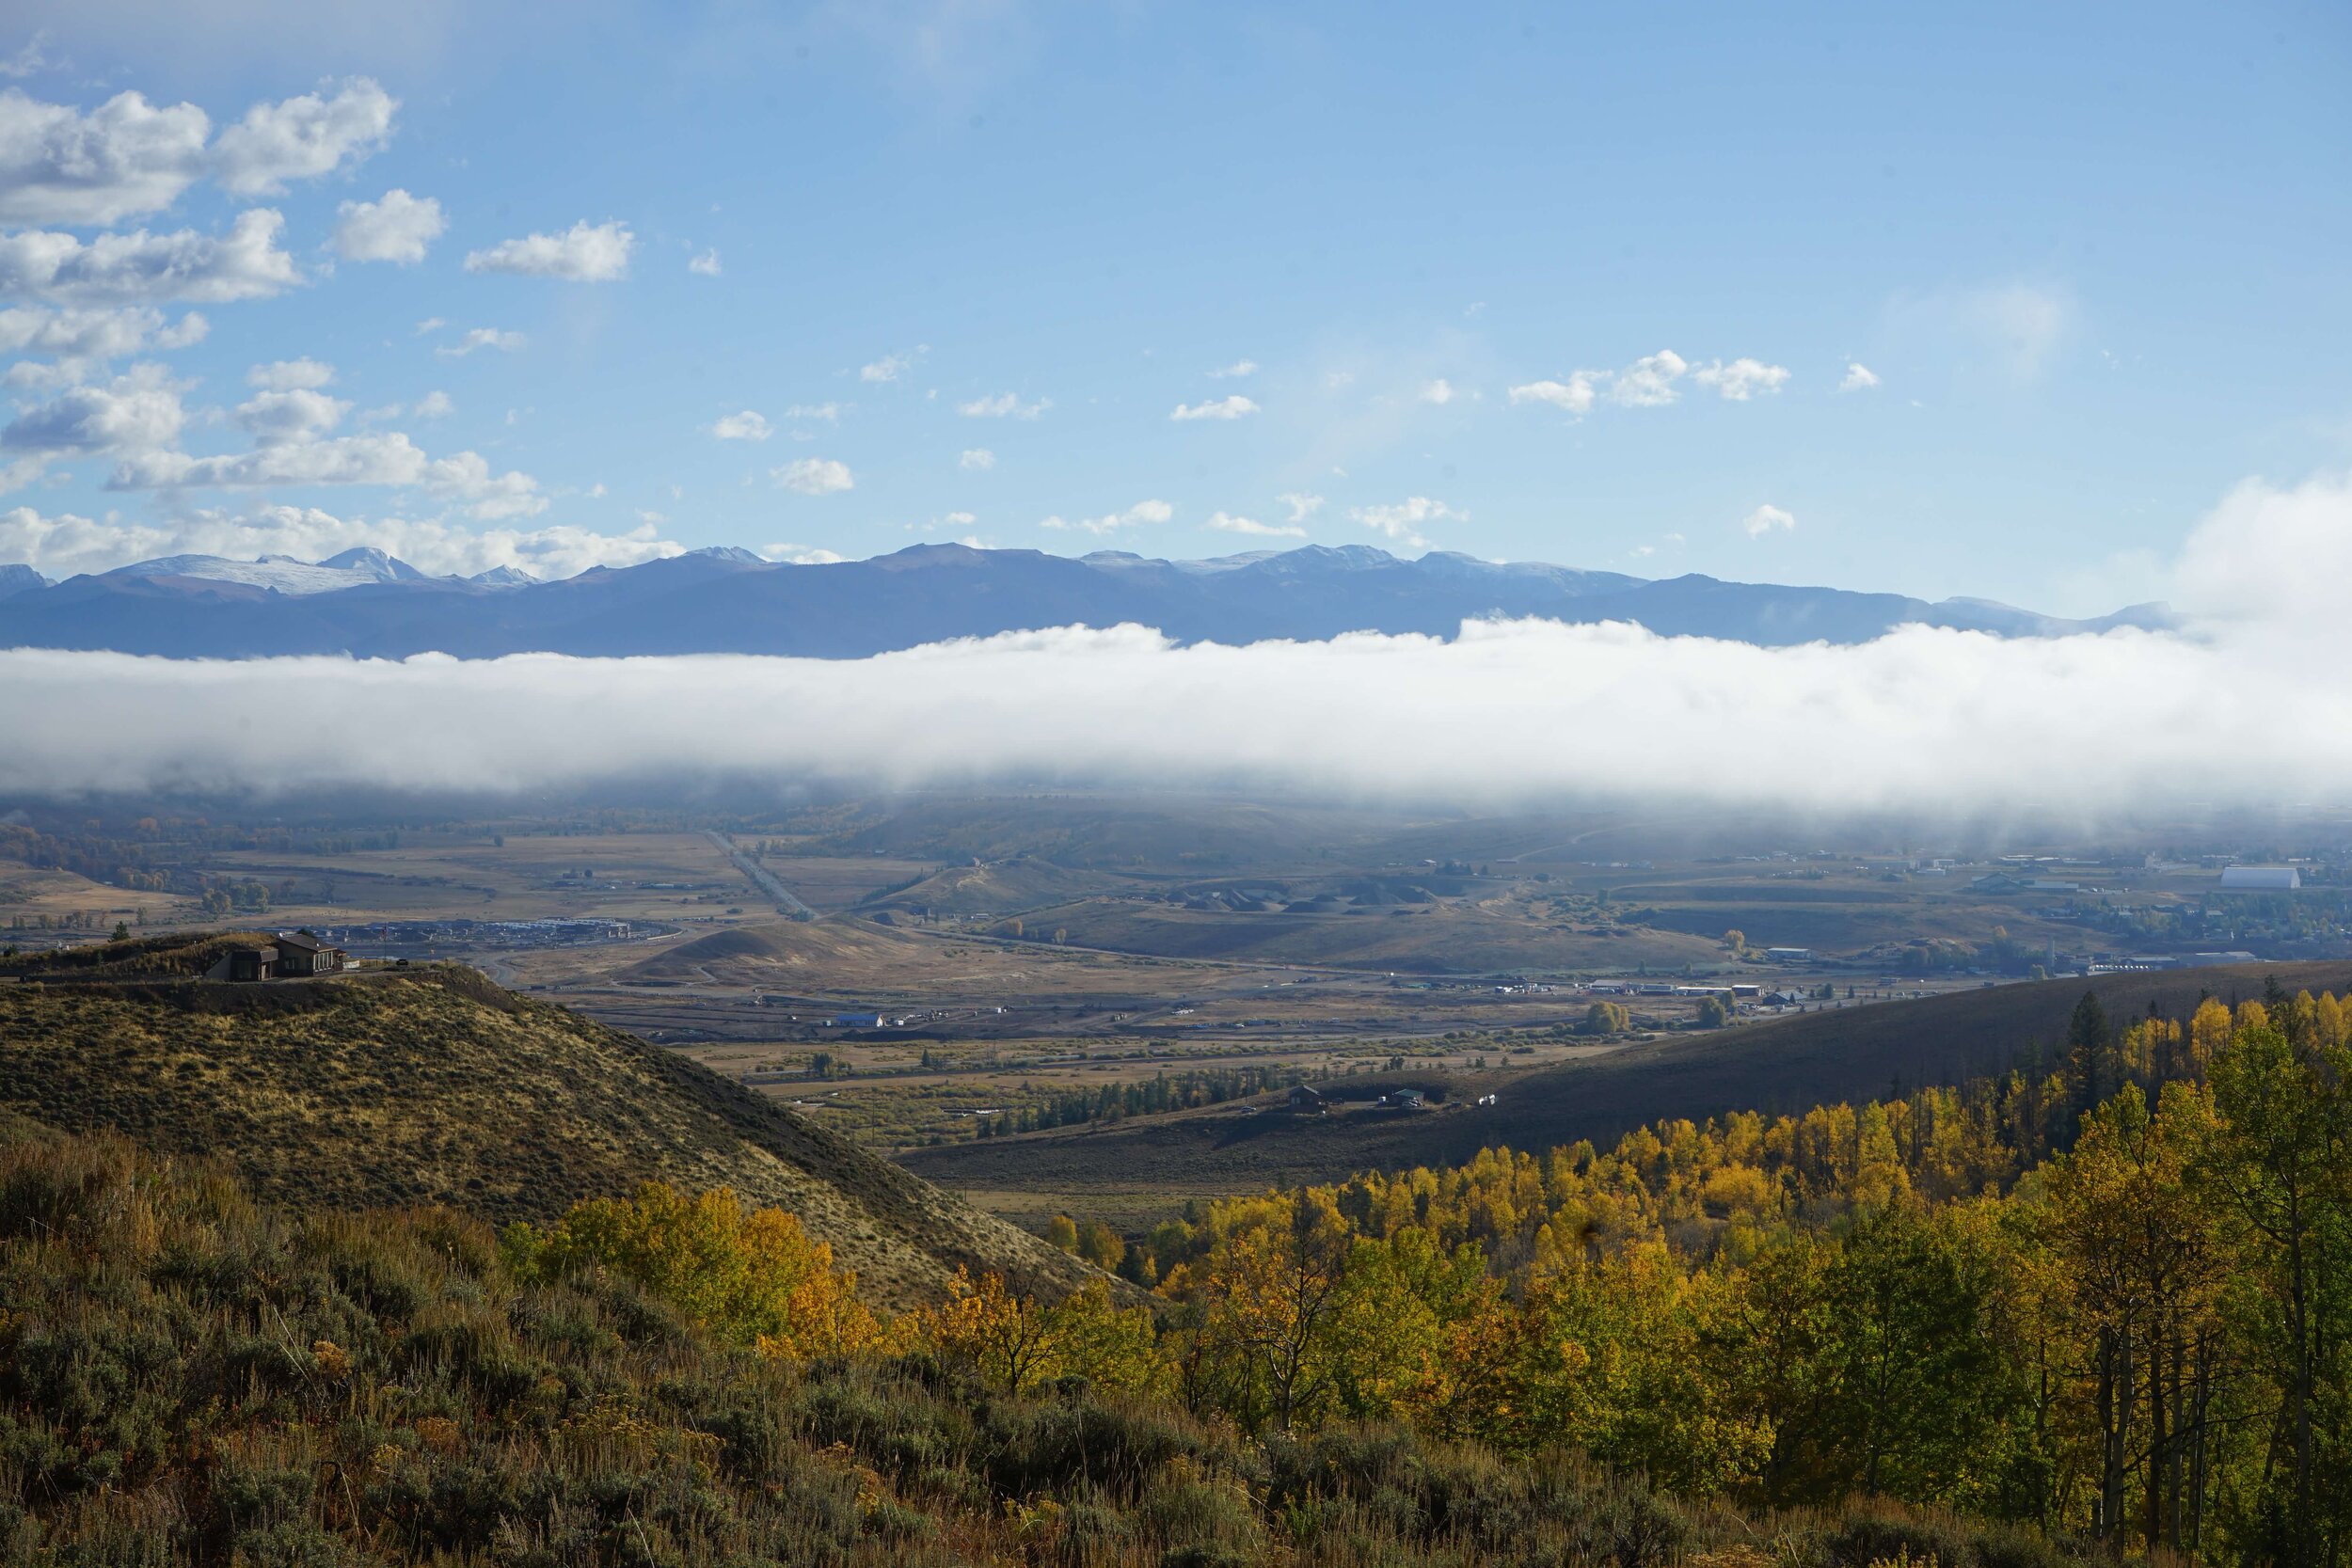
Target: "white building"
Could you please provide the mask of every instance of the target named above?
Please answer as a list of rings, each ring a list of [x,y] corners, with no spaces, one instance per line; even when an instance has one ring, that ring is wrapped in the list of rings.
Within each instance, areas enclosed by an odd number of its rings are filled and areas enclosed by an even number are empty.
[[[2301,886],[2297,868],[2287,866],[2233,865],[2224,869],[2220,883],[2222,890],[2274,891],[2296,890]]]

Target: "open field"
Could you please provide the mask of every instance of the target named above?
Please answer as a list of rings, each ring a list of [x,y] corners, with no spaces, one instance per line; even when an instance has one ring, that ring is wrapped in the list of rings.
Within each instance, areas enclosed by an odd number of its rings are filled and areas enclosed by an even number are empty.
[[[1053,1130],[904,1153],[908,1168],[1025,1221],[1059,1211],[1131,1224],[1183,1200],[1341,1178],[1354,1171],[1461,1164],[1487,1146],[1534,1150],[1613,1137],[1642,1124],[1749,1109],[1784,1113],[2002,1070],[2062,1039],[2068,1017],[2087,990],[2097,993],[2109,1018],[2122,1022],[2154,1008],[2183,1018],[2207,994],[2230,1001],[2259,995],[2273,975],[2288,989],[2343,992],[2352,986],[2352,961],[2070,978],[1957,992],[1920,1001],[1836,1007],[1715,1032],[1654,1037],[1529,1070],[1502,1067],[1434,1073],[1420,1065],[1338,1087],[1364,1097],[1322,1117],[1294,1117],[1274,1108],[1277,1097],[1124,1123]],[[1376,1112],[1365,1101],[1393,1084],[1422,1086],[1445,1098],[1437,1109],[1406,1116]]]
[[[1817,827],[1606,811],[1482,815],[1092,791],[842,800],[761,813],[285,821],[236,815],[0,821],[0,939],[31,946],[88,940],[145,911],[148,930],[229,926],[338,931],[357,954],[463,960],[504,984],[664,1047],[1021,1215],[1061,1202],[1130,1215],[1194,1195],[1505,1139],[1549,1143],[1656,1116],[1861,1093],[1969,1067],[2033,1034],[2004,1002],[1890,998],[2032,995],[2009,982],[2143,953],[2249,948],[2265,959],[2352,954],[2337,860],[2307,859],[2308,888],[2290,896],[2219,896],[2220,849],[2157,839],[2012,851],[1985,842],[1920,848],[1865,826],[1825,847]],[[1404,1073],[1467,1100],[1487,1084],[1499,1104],[1399,1122],[1343,1112],[1312,1128],[1245,1124],[1239,1099],[1302,1078],[1359,1088]],[[1695,1033],[1696,988],[1747,986],[1729,1029]],[[1603,999],[1629,1008],[1628,1028],[1595,1036],[1586,1016]],[[1136,1088],[1165,1081],[1184,1109],[1134,1110]]]

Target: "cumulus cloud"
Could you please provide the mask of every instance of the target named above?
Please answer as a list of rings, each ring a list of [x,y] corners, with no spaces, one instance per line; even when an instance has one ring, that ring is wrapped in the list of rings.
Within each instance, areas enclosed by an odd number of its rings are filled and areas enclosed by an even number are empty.
[[[420,488],[437,499],[460,503],[476,518],[492,519],[535,515],[548,505],[532,476],[517,471],[493,473],[485,458],[469,450],[437,459],[428,456],[404,433],[321,436],[340,417],[341,404],[330,409],[265,401],[318,397],[318,393],[266,393],[238,410],[242,420],[258,404],[248,425],[260,438],[274,417],[290,428],[273,431],[247,452],[199,457],[166,449],[126,454],[106,483],[109,490],[365,485]],[[319,418],[331,411],[336,417],[304,426],[297,422],[305,413]]]
[[[333,366],[305,356],[292,360],[284,360],[254,365],[247,371],[246,379],[248,386],[265,391],[283,391],[300,388],[315,389],[330,385],[336,376]]]
[[[341,422],[351,404],[307,387],[290,389],[262,391],[234,409],[236,420],[261,446],[276,446],[315,439]]]
[[[1440,405],[1451,404],[1459,394],[1446,378],[1435,378],[1422,385],[1419,395],[1422,402]]]
[[[1289,515],[1287,521],[1294,525],[1302,523],[1324,506],[1326,498],[1318,494],[1295,492],[1279,495],[1276,499],[1288,509]]]
[[[764,441],[772,436],[772,427],[764,416],[754,410],[745,410],[721,417],[709,428],[709,432],[716,439]]]
[[[477,327],[466,331],[456,344],[439,346],[435,352],[441,357],[463,357],[484,349],[512,353],[525,346],[526,340],[523,333],[488,327]]]
[[[785,408],[783,417],[787,420],[837,423],[842,405],[832,402],[816,404],[796,404]]]
[[[250,108],[243,119],[222,132],[212,152],[213,171],[220,184],[234,195],[248,197],[278,194],[290,180],[316,178],[379,150],[389,138],[398,102],[373,80],[360,76],[341,85],[331,98],[313,93]]]
[[[0,223],[104,226],[167,207],[203,173],[204,150],[210,128],[208,115],[195,104],[152,105],[137,91],[121,92],[87,115],[70,106],[42,103],[13,88],[0,93]]]
[[[1623,406],[1637,407],[1662,406],[1676,402],[1678,395],[1676,384],[1688,369],[1688,362],[1669,349],[1641,358],[1613,378],[1609,391],[1610,400]]]
[[[1041,399],[1034,403],[1024,404],[1015,393],[1007,392],[980,397],[957,404],[959,415],[977,418],[1011,418],[1027,420],[1034,420],[1051,406],[1051,399]]]
[[[1357,522],[1411,548],[1428,549],[1431,542],[1420,532],[1424,525],[1441,521],[1468,521],[1468,514],[1458,511],[1442,502],[1424,496],[1415,496],[1401,503],[1353,508],[1349,515]]]
[[[0,450],[42,455],[113,452],[140,453],[166,447],[177,439],[185,419],[181,398],[183,387],[170,379],[163,367],[151,363],[136,365],[109,383],[71,388],[53,400],[25,410],[0,431]]]
[[[1880,386],[1880,377],[1859,362],[1850,360],[1837,388],[1843,393],[1872,388]]]
[[[423,261],[429,245],[446,230],[446,219],[437,198],[414,197],[404,188],[393,188],[375,202],[344,201],[341,205],[332,241],[337,253],[347,261],[412,264]]]
[[[959,467],[966,470],[982,471],[993,469],[996,463],[996,456],[992,450],[984,448],[963,450],[959,458]]]
[[[1796,520],[1789,512],[1770,504],[1761,504],[1742,518],[1740,526],[1751,538],[1760,538],[1775,531],[1793,531]]]
[[[1161,499],[1145,499],[1120,511],[1091,518],[1066,519],[1057,515],[1041,519],[1040,526],[1045,529],[1058,531],[1076,531],[1104,535],[1136,527],[1168,522],[1173,516],[1173,507]]]
[[[536,232],[467,254],[464,265],[468,272],[509,274],[580,282],[606,282],[625,277],[635,235],[625,223],[615,220],[595,226],[581,220],[560,233]]]
[[[774,543],[763,546],[758,553],[770,561],[788,564],[803,565],[839,563],[846,558],[830,549],[789,543]]]
[[[210,328],[205,317],[191,310],[171,324],[157,310],[135,307],[53,309],[35,307],[0,308],[0,353],[56,356],[54,364],[20,363],[9,370],[7,380],[16,386],[71,386],[86,380],[94,365],[151,351],[176,351],[202,341]]]
[[[804,458],[771,470],[771,479],[780,486],[803,495],[819,496],[842,492],[854,488],[852,472],[845,463],[831,459]]]
[[[1787,367],[1766,364],[1752,357],[1741,357],[1726,363],[1719,360],[1692,370],[1691,378],[1700,385],[1713,388],[1726,401],[1746,402],[1758,393],[1777,393],[1790,378],[1791,372]]]
[[[662,773],[882,785],[1171,781],[1500,802],[1632,797],[1661,801],[1804,810],[2077,811],[2087,817],[2134,806],[2339,801],[2352,774],[2352,699],[2337,673],[2351,633],[2338,586],[2352,568],[2352,482],[2249,483],[2233,491],[2193,531],[2170,570],[2197,628],[2007,641],[1979,633],[1911,626],[1863,645],[1772,647],[1657,635],[1628,626],[1472,622],[1453,639],[1360,634],[1327,641],[1178,647],[1141,627],[1023,632],[843,661],[728,657],[595,659],[173,661],[98,653],[0,652],[0,793],[61,795],[114,788],[300,792],[341,784],[413,790],[557,789]],[[431,525],[313,522],[288,516],[184,525],[219,530],[215,554],[281,552],[311,559],[352,544],[376,544],[430,569],[458,569],[428,553]],[[62,552],[75,533],[105,532],[91,521],[0,513],[0,559],[25,559],[53,575],[86,568]],[[304,723],[234,729],[220,713],[291,705]],[[1738,712],[1748,733],[1736,768],[1722,767],[1721,715]],[[215,545],[215,535],[157,537],[142,554]],[[466,566],[490,562],[485,543],[462,547]]]
[[[696,276],[714,277],[722,276],[722,262],[716,248],[706,250],[692,257],[688,263],[689,271]]]
[[[412,417],[426,420],[435,420],[448,417],[455,411],[453,402],[445,391],[437,389],[427,393],[415,404],[409,411]]]
[[[1761,393],[1777,393],[1792,376],[1788,369],[1746,356],[1695,366],[1670,349],[1663,349],[1618,371],[1577,370],[1565,380],[1544,379],[1513,386],[1507,390],[1511,404],[1549,405],[1579,418],[1590,412],[1600,399],[1629,408],[1664,407],[1679,401],[1681,381],[1686,377],[1729,401],[1745,402]]]
[[[314,508],[270,504],[241,515],[203,510],[164,524],[64,515],[46,516],[25,506],[0,514],[0,561],[22,561],[54,578],[103,571],[164,556],[197,553],[244,561],[275,554],[316,562],[355,547],[377,547],[430,575],[469,576],[505,566],[551,580],[597,566],[624,566],[683,553],[684,546],[661,538],[650,525],[621,535],[601,533],[568,526],[525,531],[503,529],[472,530],[443,519],[347,518]]]
[[[1565,381],[1548,379],[1514,386],[1508,388],[1508,398],[1512,404],[1535,404],[1552,406],[1580,417],[1589,412],[1595,404],[1597,384],[1601,378],[1601,372],[1578,371]]]
[[[1306,537],[1306,530],[1295,524],[1271,524],[1219,511],[1209,516],[1204,526],[1214,531],[1258,537]]]
[[[1261,367],[1252,359],[1243,358],[1228,366],[1206,372],[1211,378],[1220,379],[1232,378],[1245,378],[1255,374]]]
[[[39,229],[0,235],[0,295],[50,304],[157,304],[178,301],[218,303],[272,296],[303,281],[292,257],[277,245],[284,221],[279,213],[262,207],[239,214],[225,235],[209,235],[191,230],[100,234],[87,243],[70,234]]]
[[[889,354],[862,367],[858,373],[861,381],[870,384],[879,384],[896,382],[912,367],[915,359],[923,351],[919,348],[914,355],[902,354]]]
[[[1218,420],[1235,420],[1259,412],[1259,406],[1252,399],[1235,393],[1218,400],[1208,400],[1193,404],[1178,404],[1168,417],[1175,421]]]

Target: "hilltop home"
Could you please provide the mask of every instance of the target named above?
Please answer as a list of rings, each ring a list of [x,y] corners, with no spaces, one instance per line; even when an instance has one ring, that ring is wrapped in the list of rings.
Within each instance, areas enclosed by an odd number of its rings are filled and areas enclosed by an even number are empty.
[[[1326,1097],[1313,1087],[1301,1084],[1290,1088],[1287,1100],[1288,1108],[1293,1114],[1321,1116],[1327,1110]]]
[[[305,932],[278,933],[276,943],[275,974],[281,977],[299,977],[341,972],[344,968],[346,956],[343,949],[330,945]]]

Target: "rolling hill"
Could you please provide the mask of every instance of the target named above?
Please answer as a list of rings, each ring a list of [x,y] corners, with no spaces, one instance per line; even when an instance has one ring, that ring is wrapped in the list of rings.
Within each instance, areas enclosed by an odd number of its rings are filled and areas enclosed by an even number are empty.
[[[2201,969],[2054,980],[1778,1018],[1709,1034],[1681,1034],[1541,1071],[1397,1080],[1445,1085],[1450,1104],[1435,1112],[1401,1117],[1343,1116],[1317,1120],[1236,1113],[1231,1108],[1064,1129],[904,1152],[899,1162],[927,1179],[963,1192],[1053,1195],[1055,1203],[1096,1215],[1134,1212],[1136,1195],[1157,1190],[1162,1204],[1185,1196],[1339,1179],[1357,1170],[1461,1164],[1492,1145],[1535,1151],[1589,1138],[1601,1143],[1643,1124],[1750,1109],[1779,1113],[1886,1094],[1898,1085],[1949,1084],[2010,1067],[2020,1054],[2062,1039],[2071,1012],[2089,990],[2119,1024],[2155,1008],[2185,1018],[2207,993],[2227,1001],[2259,995],[2271,975],[2291,990],[2352,991],[2352,961]],[[1490,1108],[1469,1103],[1489,1091],[1498,1098]]]
[[[1063,1254],[726,1080],[632,1037],[497,988],[470,970],[438,967],[245,987],[174,979],[0,981],[0,1108],[68,1132],[117,1130],[164,1153],[225,1159],[270,1200],[344,1209],[437,1199],[499,1221],[552,1219],[581,1198],[626,1194],[655,1178],[698,1191],[727,1184],[748,1200],[789,1209],[860,1277],[860,1291],[883,1307],[936,1297],[959,1263],[1053,1290],[1090,1273]]]
[[[1446,551],[1406,561],[1367,546],[1314,546],[1193,562],[1155,561],[1119,551],[1072,559],[1032,550],[924,545],[865,561],[783,566],[740,549],[719,548],[551,581],[431,578],[377,552],[349,552],[322,564],[179,556],[51,584],[19,573],[0,599],[0,645],[216,657],[313,654],[394,658],[431,651],[479,658],[532,650],[607,657],[723,652],[851,658],[947,640],[1078,624],[1153,626],[1180,642],[1326,639],[1355,630],[1453,636],[1465,619],[1493,616],[1630,622],[1664,635],[1708,636],[1771,645],[1864,641],[1909,623],[2027,637],[2170,623],[2163,607],[2139,606],[2096,621],[2063,621],[1984,600],[1927,600],[1820,587],[1729,582],[1695,575],[1654,581],[1533,562],[1497,563]]]

